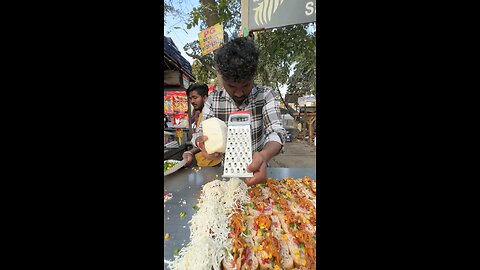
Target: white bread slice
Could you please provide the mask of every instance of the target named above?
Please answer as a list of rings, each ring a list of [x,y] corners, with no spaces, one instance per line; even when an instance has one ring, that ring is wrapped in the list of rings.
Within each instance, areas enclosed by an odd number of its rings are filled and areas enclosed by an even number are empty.
[[[257,236],[257,231],[254,230],[254,219],[251,215],[246,218],[246,228],[252,232],[252,236],[251,238],[253,246],[260,246],[263,239],[263,236]],[[254,257],[256,257],[258,266],[260,270],[267,269],[273,269],[273,268],[270,263],[264,264],[262,262],[262,252],[263,251],[259,250],[257,251],[253,251]]]
[[[294,243],[292,234],[289,231],[288,226],[285,221],[284,219],[284,215],[279,214],[278,217],[283,229],[286,233],[287,237],[286,243],[290,252],[291,255],[294,262],[295,267],[298,267],[303,266],[302,261],[303,258],[304,260],[306,255],[301,248],[298,248],[297,244]]]
[[[241,265],[241,270],[257,270],[259,266],[259,265],[258,261],[253,251],[253,245],[250,244],[249,248],[248,246],[249,251],[248,255],[244,261]],[[248,263],[249,260],[252,260],[252,264],[250,266]],[[242,254],[245,249],[243,249],[241,254]]]
[[[287,232],[287,235],[286,233],[288,240],[286,241],[289,250],[292,255],[292,257],[295,267],[298,267],[303,266],[302,261],[302,259],[306,259],[306,255],[303,251],[303,249],[299,248],[298,247],[293,241],[291,233]]]
[[[272,266],[269,260],[265,265],[262,261],[262,254],[266,252],[262,250],[260,251],[255,252],[255,254],[258,260],[259,265],[259,269],[262,270],[269,270],[274,268]]]
[[[222,269],[225,270],[234,270],[237,268],[232,266],[233,256],[229,255],[222,260]],[[238,266],[240,263],[240,258],[237,258],[236,262]],[[240,251],[241,253],[241,248]]]
[[[281,264],[282,268],[288,270],[293,269],[294,265],[293,258],[291,254],[290,253],[288,246],[287,241],[283,239],[283,235],[281,232],[283,231],[279,220],[277,216],[272,216],[272,224],[277,222],[278,226],[279,227],[276,227],[272,225],[272,231],[277,239],[279,239],[280,247]]]
[[[281,249],[280,251],[281,259],[280,263],[281,262],[282,269],[289,270],[293,269],[294,265],[293,257],[290,253],[290,248],[289,250],[287,241],[281,240],[280,241]]]

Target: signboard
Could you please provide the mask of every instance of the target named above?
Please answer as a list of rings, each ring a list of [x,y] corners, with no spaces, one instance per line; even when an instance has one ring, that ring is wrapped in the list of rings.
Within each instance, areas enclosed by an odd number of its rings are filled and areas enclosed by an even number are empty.
[[[186,128],[188,128],[188,117],[187,113],[177,113],[179,114],[175,114],[172,122],[173,127]]]
[[[187,111],[188,113],[188,100],[185,91],[166,91],[164,98],[164,113],[170,121],[169,127],[188,128],[189,124],[188,123],[189,121]]]
[[[316,21],[316,0],[242,0],[242,26],[246,26],[251,30],[256,30],[273,28],[297,24],[307,23]]]
[[[190,81],[188,76],[182,73],[183,88],[188,89],[189,85],[189,81]]]
[[[203,56],[219,48],[220,48],[224,41],[223,25],[219,23],[202,31],[202,32],[198,34],[201,51]]]

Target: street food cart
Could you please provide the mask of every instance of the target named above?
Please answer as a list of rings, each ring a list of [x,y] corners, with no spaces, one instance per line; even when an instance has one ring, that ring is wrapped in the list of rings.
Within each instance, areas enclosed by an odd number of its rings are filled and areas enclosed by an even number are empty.
[[[189,103],[185,90],[189,87],[190,83],[195,81],[190,63],[181,55],[174,43],[170,38],[164,36],[164,81],[163,85],[164,103],[164,109],[163,113],[168,120],[164,129],[164,161],[169,159],[178,160],[182,159],[182,154],[186,149],[189,143],[187,141],[187,134],[192,132],[191,123],[191,114],[192,108]]]

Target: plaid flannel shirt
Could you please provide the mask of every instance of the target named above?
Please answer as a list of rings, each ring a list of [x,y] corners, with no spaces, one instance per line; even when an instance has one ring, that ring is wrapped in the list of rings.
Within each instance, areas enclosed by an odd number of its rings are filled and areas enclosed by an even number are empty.
[[[234,101],[224,89],[216,90],[209,95],[206,101],[202,112],[203,116],[202,121],[212,117],[216,117],[223,121],[228,125],[228,118],[230,113],[240,111],[248,111],[251,115],[251,132],[252,150],[257,152],[261,151],[267,142],[271,141],[275,141],[281,144],[283,149],[286,132],[283,127],[280,110],[277,102],[274,97],[272,89],[265,87],[255,85],[249,95],[245,100],[240,107],[237,107]],[[202,134],[202,125],[201,123],[199,129],[192,137],[192,144],[197,148],[196,141]]]

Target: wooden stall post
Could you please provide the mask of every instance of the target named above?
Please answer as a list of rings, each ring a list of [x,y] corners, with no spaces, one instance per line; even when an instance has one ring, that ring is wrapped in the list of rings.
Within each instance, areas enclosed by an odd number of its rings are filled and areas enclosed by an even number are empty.
[[[308,125],[309,139],[309,144],[313,144],[313,124],[316,120],[316,116],[311,116],[308,121]]]
[[[303,135],[304,133],[303,139],[305,142],[305,138],[307,133],[308,126],[307,121],[308,121],[307,114],[306,103],[304,106],[304,111],[303,122],[305,125],[304,127],[302,123],[303,131]]]

